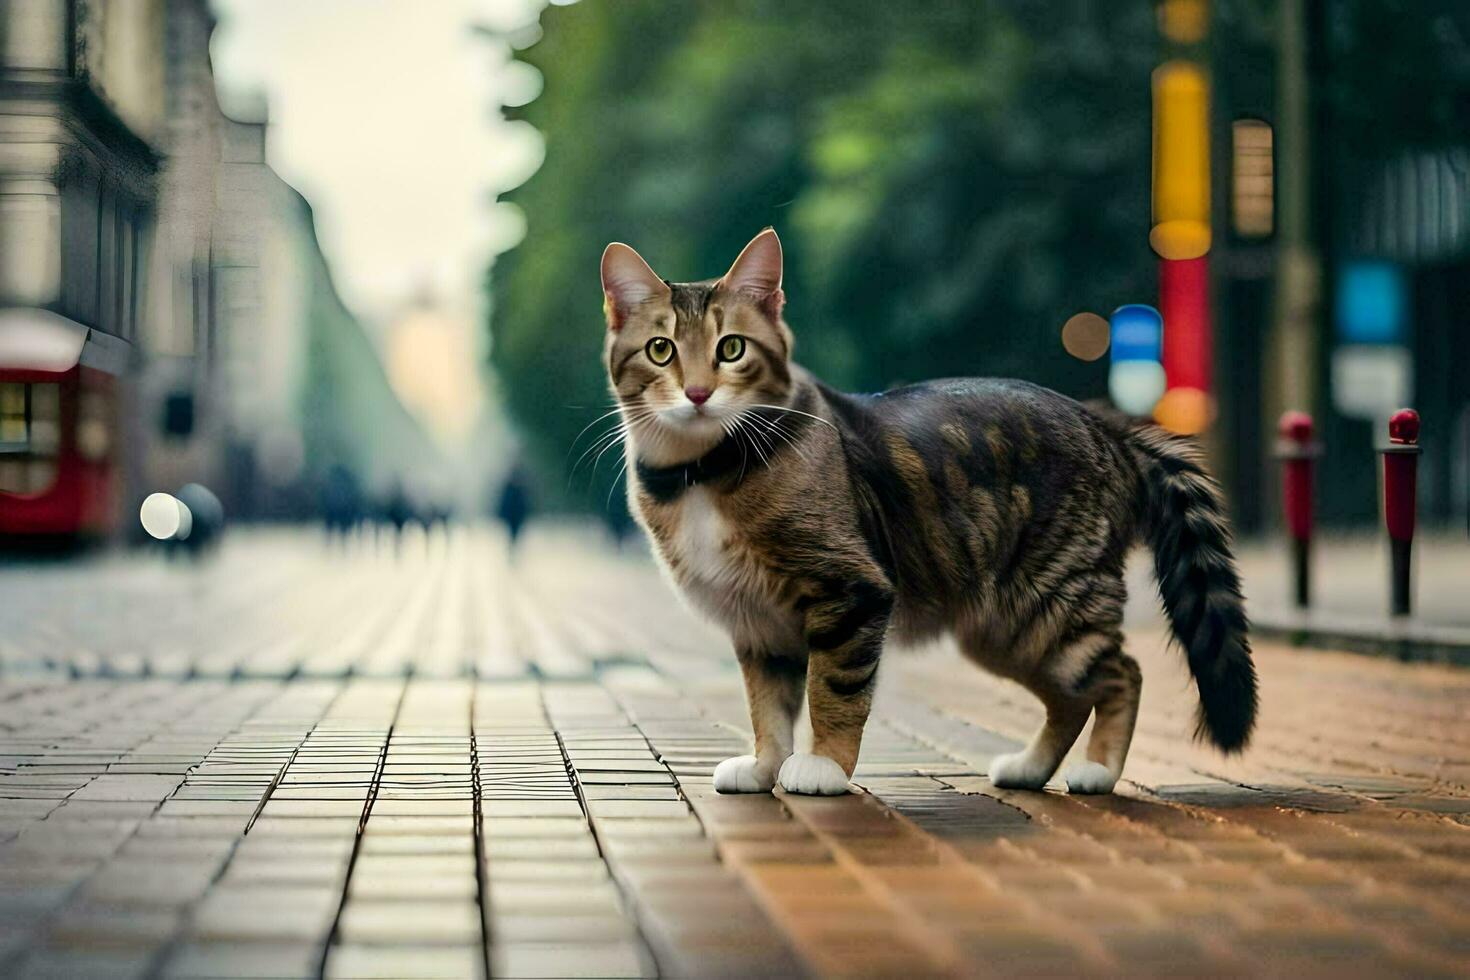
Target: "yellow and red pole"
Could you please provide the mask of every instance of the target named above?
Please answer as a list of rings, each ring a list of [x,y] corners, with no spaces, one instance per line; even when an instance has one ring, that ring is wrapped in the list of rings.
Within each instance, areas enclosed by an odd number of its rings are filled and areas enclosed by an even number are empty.
[[[1212,382],[1213,336],[1210,312],[1208,255],[1212,242],[1211,198],[1210,81],[1197,53],[1208,31],[1209,10],[1206,0],[1163,0],[1158,7],[1160,30],[1176,55],[1156,68],[1152,76],[1153,113],[1152,142],[1152,217],[1149,241],[1159,260],[1159,306],[1164,332],[1162,357],[1166,383],[1164,394],[1154,409],[1155,420],[1174,431],[1192,435],[1205,430],[1213,419]]]

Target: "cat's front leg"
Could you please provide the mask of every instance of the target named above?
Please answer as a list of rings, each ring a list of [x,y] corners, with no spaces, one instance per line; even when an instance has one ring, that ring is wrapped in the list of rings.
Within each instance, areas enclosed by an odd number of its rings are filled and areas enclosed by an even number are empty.
[[[755,754],[726,759],[715,768],[714,787],[719,793],[767,793],[774,787],[780,767],[792,753],[794,720],[799,710],[806,677],[805,657],[798,654],[772,654],[744,646],[736,651],[743,675],[755,741]]]
[[[812,601],[806,612],[806,635],[810,651],[807,674],[807,698],[813,734],[813,752],[792,754],[783,764],[777,780],[786,792],[807,795],[837,795],[848,792],[850,778],[856,766],[893,602],[893,594],[885,585],[859,581],[835,594]]]

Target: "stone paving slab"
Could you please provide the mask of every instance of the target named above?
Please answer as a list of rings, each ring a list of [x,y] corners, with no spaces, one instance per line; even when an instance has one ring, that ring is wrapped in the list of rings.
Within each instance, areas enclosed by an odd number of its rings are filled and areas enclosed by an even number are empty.
[[[1119,793],[1105,798],[995,789],[984,775],[991,758],[1024,742],[1041,718],[1026,692],[977,672],[949,650],[889,654],[851,797],[716,796],[710,774],[716,761],[749,750],[743,695],[724,641],[688,618],[645,562],[564,534],[532,537],[513,570],[494,536],[482,531],[407,544],[400,564],[371,550],[329,552],[307,536],[261,536],[201,570],[113,563],[0,571],[0,587],[58,607],[90,594],[88,614],[0,636],[0,976],[1075,976],[1453,976],[1470,974],[1470,673],[1262,645],[1262,722],[1252,751],[1229,761],[1186,740],[1193,705],[1182,664],[1147,620],[1129,633],[1147,678],[1136,743]],[[156,667],[135,672],[82,670],[122,651]],[[35,643],[69,629],[79,661]],[[194,574],[190,614],[169,609],[185,574]],[[194,669],[169,673],[160,651]]]

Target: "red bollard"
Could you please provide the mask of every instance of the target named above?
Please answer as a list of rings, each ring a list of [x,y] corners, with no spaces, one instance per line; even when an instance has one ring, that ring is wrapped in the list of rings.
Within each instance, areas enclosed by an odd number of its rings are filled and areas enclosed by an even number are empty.
[[[1411,581],[1410,560],[1416,517],[1417,464],[1420,421],[1418,413],[1411,409],[1401,409],[1389,419],[1389,445],[1380,451],[1384,454],[1384,512],[1386,525],[1390,539],[1392,615],[1407,616],[1411,610]]]
[[[1286,411],[1279,420],[1276,456],[1283,464],[1283,511],[1293,546],[1295,593],[1295,604],[1299,609],[1310,605],[1310,562],[1314,515],[1314,476],[1315,460],[1320,454],[1320,447],[1313,441],[1314,427],[1311,415],[1298,411]]]

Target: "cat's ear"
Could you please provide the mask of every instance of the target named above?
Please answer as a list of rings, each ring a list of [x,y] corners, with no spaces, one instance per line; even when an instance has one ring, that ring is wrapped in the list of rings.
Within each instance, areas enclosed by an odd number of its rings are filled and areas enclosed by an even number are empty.
[[[670,293],[670,289],[632,247],[615,241],[607,246],[601,259],[601,279],[605,300],[605,311],[609,328],[615,331],[620,329],[628,312],[649,299]]]
[[[782,290],[783,270],[783,255],[780,241],[774,229],[767,227],[748,243],[720,282],[724,289],[750,299],[773,321],[779,321],[785,298]]]

